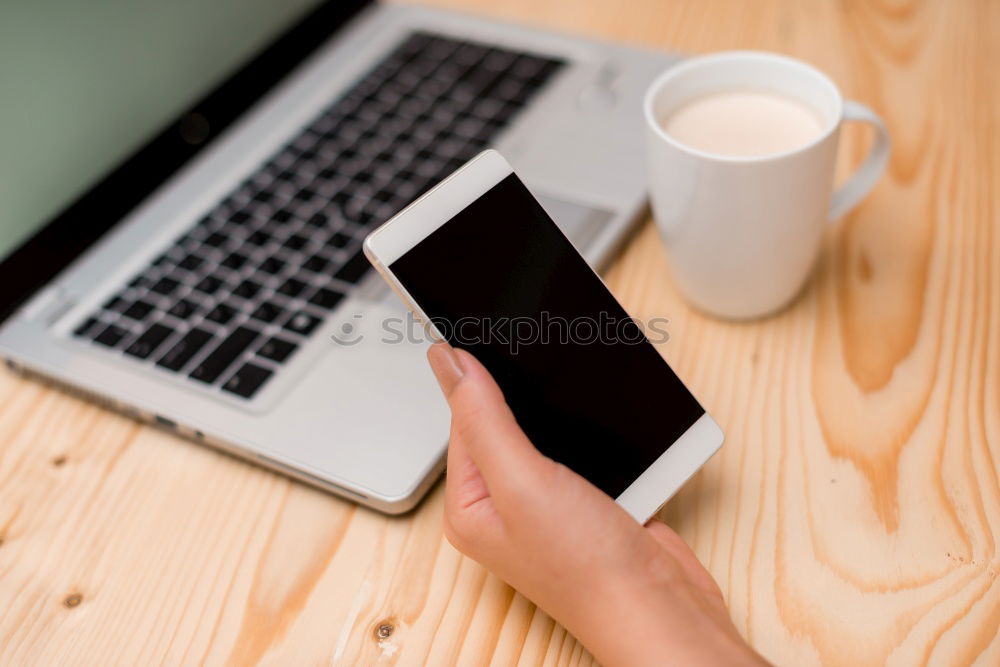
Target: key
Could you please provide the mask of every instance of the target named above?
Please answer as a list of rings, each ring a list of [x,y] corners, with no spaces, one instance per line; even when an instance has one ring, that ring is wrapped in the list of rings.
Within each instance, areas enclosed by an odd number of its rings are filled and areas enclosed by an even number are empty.
[[[274,303],[268,302],[263,302],[251,315],[252,318],[266,322],[272,322],[284,312],[284,309]]]
[[[177,266],[189,271],[193,271],[197,269],[202,265],[204,260],[196,255],[192,254],[188,254]]]
[[[344,295],[340,293],[327,288],[319,288],[312,296],[308,302],[328,310],[334,308],[342,299]]]
[[[334,275],[337,278],[352,283],[358,282],[372,267],[360,248],[354,256],[343,265]]]
[[[236,225],[242,225],[249,221],[251,216],[248,211],[238,211],[229,216],[229,222],[230,222]]]
[[[85,336],[86,332],[96,325],[99,322],[94,317],[90,317],[77,327],[73,332],[75,336],[81,337]]]
[[[233,252],[224,259],[221,264],[226,267],[235,270],[239,270],[247,261],[247,256],[237,252]]]
[[[258,355],[267,359],[280,363],[285,361],[297,348],[297,344],[288,341],[279,337],[271,337],[258,351]]]
[[[258,229],[248,236],[246,242],[256,246],[264,246],[271,238],[269,234]]]
[[[125,350],[125,354],[142,359],[146,359],[153,352],[174,332],[171,328],[159,323],[154,323],[138,338],[130,345]]]
[[[172,371],[178,371],[186,365],[191,359],[213,336],[203,329],[193,328],[157,361],[157,365]]]
[[[141,320],[147,316],[154,308],[151,304],[141,301],[136,301],[123,312],[123,315],[132,319]]]
[[[235,308],[227,304],[219,303],[204,317],[209,320],[223,325],[229,322],[237,312]]]
[[[245,363],[241,369],[227,380],[223,386],[223,390],[230,392],[245,398],[250,398],[259,388],[274,372],[251,363]]]
[[[297,234],[293,234],[284,241],[283,245],[292,250],[299,250],[309,243],[307,237]]]
[[[108,347],[113,347],[117,345],[127,333],[126,329],[112,324],[107,327],[99,334],[94,339],[94,341]]]
[[[181,299],[168,310],[168,314],[169,314],[180,319],[186,319],[197,310],[196,304],[186,299]]]
[[[276,292],[292,297],[298,296],[306,287],[306,283],[295,278],[290,278],[276,290],[278,291]]]
[[[233,293],[238,296],[248,299],[253,297],[261,290],[261,285],[251,280],[245,279],[234,289]]]
[[[213,351],[196,366],[189,376],[193,379],[210,384],[215,382],[222,373],[258,336],[258,332],[247,327],[239,327],[216,347]]]
[[[284,328],[295,333],[305,336],[309,335],[320,323],[321,319],[313,315],[303,311],[298,311],[292,315],[284,325]]]
[[[170,277],[161,277],[154,285],[150,287],[150,290],[162,295],[168,295],[175,291],[180,284],[180,282]]]
[[[218,232],[212,232],[204,241],[205,244],[214,247],[220,247],[228,240],[227,236]]]
[[[352,239],[352,236],[339,231],[334,233],[327,242],[327,244],[335,248],[342,248],[348,245]]]
[[[259,267],[260,270],[269,274],[277,274],[284,268],[285,262],[280,259],[272,256],[262,262]]]
[[[304,268],[317,273],[322,271],[329,266],[330,261],[318,254],[316,254],[309,258],[303,265]]]
[[[223,284],[222,280],[214,276],[205,276],[195,287],[195,289],[210,295],[215,293]]]
[[[121,298],[117,296],[114,296],[103,305],[103,309],[114,312],[121,312],[128,304]]]

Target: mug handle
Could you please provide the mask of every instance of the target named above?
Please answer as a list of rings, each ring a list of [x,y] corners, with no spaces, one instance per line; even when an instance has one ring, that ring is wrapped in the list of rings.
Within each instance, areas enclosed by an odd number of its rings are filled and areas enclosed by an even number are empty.
[[[843,117],[843,121],[858,121],[870,124],[876,131],[875,140],[864,162],[847,182],[832,194],[829,210],[829,220],[835,221],[845,214],[862,200],[879,180],[887,164],[890,151],[890,141],[888,132],[881,118],[869,108],[857,102],[845,100]]]

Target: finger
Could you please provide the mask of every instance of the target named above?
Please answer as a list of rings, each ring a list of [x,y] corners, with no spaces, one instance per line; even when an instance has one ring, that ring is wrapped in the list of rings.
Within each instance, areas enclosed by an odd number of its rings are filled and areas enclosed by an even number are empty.
[[[479,470],[469,455],[460,439],[450,438],[447,456],[446,487],[446,514],[456,516],[464,509],[489,495],[488,490]],[[428,361],[446,397],[462,377],[463,372],[447,343],[436,343],[430,347],[427,353]]]
[[[445,495],[446,511],[453,515],[463,511],[474,504],[489,497],[489,490],[479,470],[460,441],[449,442],[447,457],[447,466]]]
[[[460,444],[450,443],[448,453],[448,466],[446,478],[445,495],[444,531],[447,538],[460,551],[474,557],[483,549],[491,550],[502,531],[502,522],[492,500],[485,482],[474,463]]]
[[[552,462],[542,456],[524,433],[506,402],[501,390],[485,367],[472,355],[462,349],[454,351],[465,374],[448,397],[453,417],[453,432],[461,441],[491,487],[521,480],[537,472]]]
[[[468,352],[451,348],[444,344],[436,344],[428,351],[428,357],[452,411],[451,443],[459,442],[479,469],[492,495],[496,496],[510,490],[523,491],[551,462],[540,454],[524,434],[505,401],[502,392],[486,369]]]
[[[436,379],[446,399],[458,384],[464,374],[463,370],[454,349],[445,342],[437,342],[428,347],[427,358]]]

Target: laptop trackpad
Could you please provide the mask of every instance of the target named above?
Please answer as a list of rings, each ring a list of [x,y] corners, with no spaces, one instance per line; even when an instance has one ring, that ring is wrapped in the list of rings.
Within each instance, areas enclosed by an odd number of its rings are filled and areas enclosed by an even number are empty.
[[[544,195],[535,195],[545,210],[579,250],[585,251],[597,236],[603,226],[612,217],[611,213],[604,210],[577,204]]]

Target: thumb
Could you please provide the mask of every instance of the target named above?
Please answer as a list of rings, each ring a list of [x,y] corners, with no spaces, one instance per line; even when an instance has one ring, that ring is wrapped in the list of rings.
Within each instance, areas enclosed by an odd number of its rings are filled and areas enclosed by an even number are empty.
[[[492,495],[521,494],[537,486],[538,478],[552,462],[538,451],[523,432],[506,402],[501,390],[487,370],[476,358],[464,350],[452,348],[445,343],[436,343],[428,350],[428,359],[449,404],[452,412],[451,442],[458,441],[479,469]]]

